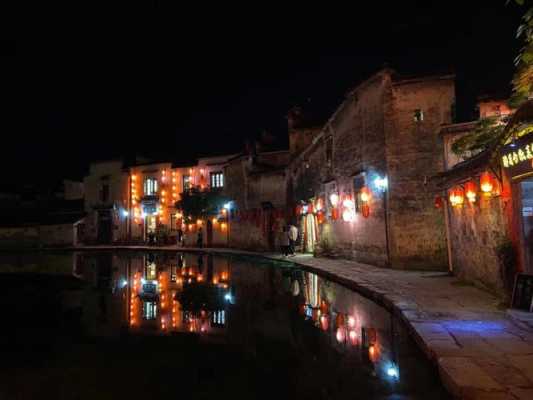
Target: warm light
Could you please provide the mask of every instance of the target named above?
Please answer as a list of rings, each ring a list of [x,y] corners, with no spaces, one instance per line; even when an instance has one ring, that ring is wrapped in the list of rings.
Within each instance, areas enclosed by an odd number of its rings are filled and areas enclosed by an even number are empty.
[[[338,328],[336,334],[336,338],[338,342],[344,342],[345,340],[345,332],[344,328]]]
[[[227,228],[227,224],[226,223],[222,223],[221,225],[221,229],[224,230]]]
[[[191,174],[192,174],[193,171],[191,167],[189,170],[190,175]]]
[[[197,276],[197,281],[199,282],[203,281],[203,277],[201,274]]]
[[[375,354],[375,347],[374,345],[370,345],[368,351],[369,349],[369,354],[372,358]]]
[[[163,189],[161,193],[164,197],[166,195],[166,191],[164,190]]]
[[[132,180],[136,180],[137,178],[137,176],[136,175],[132,175],[131,178]]]
[[[192,230],[193,228],[193,224],[189,224],[189,230]]]
[[[453,189],[452,189],[449,196],[450,204],[453,206],[459,206],[463,204],[464,202],[464,194],[462,188],[458,187],[457,187]]]
[[[222,280],[227,280],[227,276],[228,277],[226,272],[222,272],[221,277]]]
[[[350,330],[349,333],[349,338],[351,343],[355,345],[357,342],[357,334],[355,330]]]
[[[468,200],[472,203],[476,201],[476,187],[474,183],[475,182],[470,181],[465,184],[465,193]]]
[[[213,284],[218,284],[219,280],[218,282],[218,278],[219,277],[215,276],[213,278]]]
[[[315,207],[317,212],[321,211],[323,208],[322,200],[320,198],[316,200]]]
[[[492,178],[489,172],[485,172],[481,174],[480,179],[480,187],[483,193],[487,195],[491,193],[493,189],[494,185],[493,186]]]
[[[354,317],[353,316],[349,316],[348,319],[348,323],[349,327],[354,328],[356,323],[356,321]]]
[[[332,193],[330,196],[330,201],[333,207],[336,207],[339,201],[339,195],[336,193]]]
[[[212,221],[212,223],[213,225],[217,223],[218,222],[217,218],[213,218]]]
[[[366,202],[368,202],[369,201],[371,197],[371,193],[368,187],[366,186],[364,186],[361,190],[360,197],[361,195],[361,201]]]
[[[175,214],[176,218],[181,219],[183,215],[179,212],[178,212]]]
[[[202,224],[202,220],[198,219],[197,222],[197,223],[200,227]]]
[[[329,326],[329,316],[327,315],[322,315],[320,318],[320,322],[321,328],[322,330],[327,331]]]
[[[354,210],[350,209],[345,209],[342,214],[343,221],[347,222],[351,222],[355,220],[356,215]]]

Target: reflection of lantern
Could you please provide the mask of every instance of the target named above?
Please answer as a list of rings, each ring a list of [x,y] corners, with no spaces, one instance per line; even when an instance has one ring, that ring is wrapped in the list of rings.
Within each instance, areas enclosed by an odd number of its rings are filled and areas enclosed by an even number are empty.
[[[443,207],[443,200],[441,196],[436,196],[434,202],[435,208],[437,208],[439,209]]]
[[[354,317],[353,316],[349,316],[348,319],[348,324],[350,328],[354,328],[356,323],[356,321]]]
[[[351,222],[355,220],[355,211],[352,209],[345,209],[342,214],[343,221],[347,222]]]
[[[324,212],[320,211],[317,214],[317,221],[320,225],[321,224],[324,222]]]
[[[371,196],[371,192],[369,188],[367,186],[363,186],[361,189],[360,195],[361,197],[361,201],[366,203],[366,202],[370,201]]]
[[[492,191],[494,186],[492,180],[492,178],[489,172],[483,172],[480,177],[480,187],[482,192],[486,195],[490,195]]]
[[[322,199],[318,198],[316,201],[315,206],[317,212],[320,212],[323,208]]]
[[[333,220],[337,220],[338,218],[338,210],[337,208],[333,208],[331,214],[331,216]]]
[[[350,330],[349,333],[349,338],[352,345],[356,345],[357,343],[357,334],[355,330]]]
[[[465,184],[465,194],[468,200],[472,203],[476,201],[476,187],[474,183],[475,182],[470,181]]]
[[[323,300],[322,300],[320,305],[320,309],[323,314],[327,314],[329,310],[328,304]]]
[[[345,340],[345,330],[343,327],[339,327],[341,328],[338,328],[336,334],[336,338],[338,342],[344,342]]]
[[[338,313],[336,319],[336,326],[339,327],[344,325],[344,315],[340,313]]]
[[[333,207],[337,207],[337,205],[339,201],[339,197],[337,193],[332,193],[330,196],[330,200],[331,204]]]
[[[325,314],[323,314],[320,318],[320,324],[321,328],[323,331],[327,331],[329,327],[329,316]]]

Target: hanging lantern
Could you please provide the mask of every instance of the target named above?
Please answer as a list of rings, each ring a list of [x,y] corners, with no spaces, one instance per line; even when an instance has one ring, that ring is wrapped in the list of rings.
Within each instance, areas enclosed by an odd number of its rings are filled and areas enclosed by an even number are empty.
[[[315,207],[317,212],[320,212],[323,208],[323,203],[321,198],[318,198],[315,203]]]
[[[464,202],[464,193],[462,188],[461,187],[457,187],[453,189],[452,189],[450,193],[449,199],[452,206],[461,206]]]
[[[333,208],[331,212],[331,216],[333,220],[337,220],[338,218],[338,210],[337,208]]]
[[[320,324],[321,328],[323,331],[327,331],[329,327],[329,316],[326,314],[322,314],[320,318]]]
[[[339,195],[336,193],[332,193],[330,196],[330,200],[331,204],[333,207],[337,207],[339,200]]]
[[[369,202],[371,198],[371,193],[370,189],[366,186],[363,186],[361,189],[360,194],[361,201],[365,203]]]
[[[480,186],[481,190],[484,194],[485,195],[489,195],[491,194],[494,187],[493,181],[491,176],[489,172],[483,172],[480,177]]]
[[[339,329],[338,327],[336,334],[336,338],[339,343],[341,343],[345,341],[346,335],[345,329],[344,327],[340,327]]]
[[[476,194],[477,190],[475,183],[472,181],[470,181],[465,184],[465,194],[467,198],[470,203],[474,203],[476,200]]]
[[[443,207],[443,200],[441,196],[436,196],[434,202],[435,208],[439,209]]]

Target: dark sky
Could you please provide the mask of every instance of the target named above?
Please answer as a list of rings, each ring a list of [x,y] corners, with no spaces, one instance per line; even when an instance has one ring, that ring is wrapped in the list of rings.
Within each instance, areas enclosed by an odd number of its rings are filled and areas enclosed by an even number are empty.
[[[162,159],[188,160],[198,156],[241,150],[245,137],[255,137],[265,128],[283,140],[286,134],[286,112],[293,105],[306,104],[324,117],[332,112],[349,89],[386,63],[400,73],[437,72],[453,69],[457,75],[457,96],[462,118],[466,119],[478,94],[506,91],[513,72],[513,61],[519,46],[515,34],[523,10],[513,4],[506,6],[504,0],[485,1],[353,2],[351,7],[341,5],[312,9],[311,3],[291,10],[287,6],[276,8],[271,3],[249,3],[249,8],[216,8],[206,3],[196,10],[186,9],[175,2],[158,2],[130,8],[106,4],[100,8],[45,8],[34,21],[27,18],[2,32],[1,63],[1,88],[2,182],[47,181],[63,177],[82,177],[90,160],[139,153]]]

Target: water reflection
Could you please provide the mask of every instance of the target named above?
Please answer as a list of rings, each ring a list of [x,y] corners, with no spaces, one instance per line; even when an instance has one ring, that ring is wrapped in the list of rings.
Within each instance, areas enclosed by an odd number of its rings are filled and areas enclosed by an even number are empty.
[[[296,395],[315,398],[338,398],[353,397],[354,391],[362,393],[361,398],[384,398],[394,393],[408,394],[410,398],[446,398],[436,379],[436,374],[413,344],[402,324],[382,307],[346,288],[314,274],[292,267],[248,260],[179,253],[75,253],[71,258],[73,275],[82,279],[88,285],[78,289],[79,295],[62,295],[62,310],[76,310],[84,337],[116,337],[119,341],[126,335],[148,337],[192,337],[205,345],[221,344],[236,351],[262,368],[260,374],[284,383]]]

